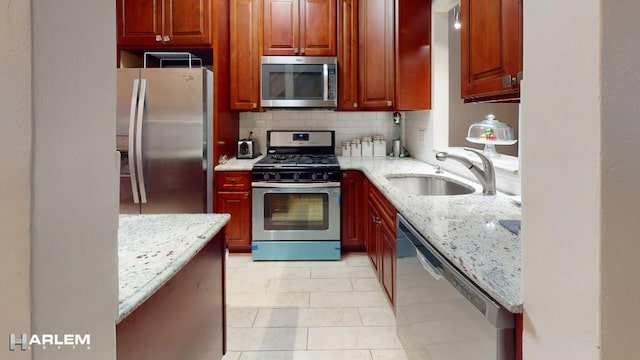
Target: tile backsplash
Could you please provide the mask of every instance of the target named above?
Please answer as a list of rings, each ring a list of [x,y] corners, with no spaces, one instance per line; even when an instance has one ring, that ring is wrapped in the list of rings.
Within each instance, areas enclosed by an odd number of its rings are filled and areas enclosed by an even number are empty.
[[[341,156],[341,145],[344,140],[359,139],[365,136],[383,135],[387,141],[387,153],[391,152],[391,140],[396,137],[396,129],[393,123],[393,112],[339,112],[323,110],[307,110],[303,111],[281,110],[276,110],[259,113],[244,112],[240,114],[240,138],[246,138],[252,130],[253,136],[258,140],[261,152],[266,154],[266,136],[267,130],[335,130],[336,154]]]

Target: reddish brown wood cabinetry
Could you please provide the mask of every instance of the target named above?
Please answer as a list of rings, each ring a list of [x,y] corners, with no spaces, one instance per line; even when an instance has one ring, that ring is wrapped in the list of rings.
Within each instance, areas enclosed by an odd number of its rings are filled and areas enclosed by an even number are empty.
[[[230,252],[249,252],[251,249],[251,185],[250,172],[216,172],[216,212],[221,213],[227,213],[231,214],[231,218],[225,227],[226,243]]]
[[[151,48],[157,48],[161,46],[183,47],[188,46],[210,46],[212,42],[211,20],[212,14],[211,0],[183,0],[179,1],[163,0],[151,0],[147,1],[131,0],[117,0],[118,36],[118,46],[137,46]]]
[[[341,185],[341,246],[343,251],[361,251],[365,250],[366,223],[367,209],[366,205],[367,201],[367,185],[368,181],[364,175],[358,171],[343,171]]]
[[[235,110],[258,110],[260,99],[260,52],[261,43],[260,38],[261,0],[230,0],[230,86],[231,108]]]
[[[461,21],[462,25],[461,40],[461,93],[466,102],[518,100],[520,91],[519,80],[522,70],[522,0],[462,0],[461,5]]]
[[[264,0],[264,25],[263,29],[264,55],[283,55],[336,56],[336,0]]]
[[[344,110],[419,110],[431,108],[431,64],[430,41],[431,5],[429,1],[410,1],[388,0],[373,1],[341,0],[339,8],[338,51],[339,75],[339,100],[338,109]]]
[[[395,299],[395,274],[396,252],[396,234],[395,230],[396,214],[395,208],[374,185],[370,184],[369,187],[368,204],[369,212],[367,243],[367,252],[374,268],[377,272],[378,278],[393,308]]]

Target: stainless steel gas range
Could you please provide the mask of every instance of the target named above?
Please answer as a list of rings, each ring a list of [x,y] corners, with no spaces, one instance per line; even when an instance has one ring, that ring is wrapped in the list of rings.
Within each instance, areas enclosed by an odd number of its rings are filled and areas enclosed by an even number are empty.
[[[267,132],[267,155],[255,164],[252,171],[252,256],[254,260],[340,260],[340,184],[341,176],[340,167],[334,152],[335,146],[335,131],[292,131],[272,130]]]

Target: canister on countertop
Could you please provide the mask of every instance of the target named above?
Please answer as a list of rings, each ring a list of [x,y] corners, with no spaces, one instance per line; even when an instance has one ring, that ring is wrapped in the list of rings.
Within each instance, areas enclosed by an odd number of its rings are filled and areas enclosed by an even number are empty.
[[[351,156],[354,157],[358,157],[362,156],[361,146],[360,139],[355,139],[351,140]]]
[[[373,155],[376,156],[386,156],[386,142],[384,136],[380,135],[377,135],[373,137]]]
[[[372,137],[363,137],[361,140],[361,148],[362,156],[373,156],[373,142]]]
[[[349,141],[346,141],[342,142],[342,156],[345,157],[350,157],[351,155],[351,142]]]

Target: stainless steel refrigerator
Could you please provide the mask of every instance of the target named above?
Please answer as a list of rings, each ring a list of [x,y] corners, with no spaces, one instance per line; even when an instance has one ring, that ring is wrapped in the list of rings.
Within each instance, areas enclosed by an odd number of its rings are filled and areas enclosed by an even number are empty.
[[[118,69],[117,88],[117,147],[121,154],[120,195],[120,213],[193,213],[212,212],[213,204],[212,192],[213,152],[213,73],[205,68],[156,68],[128,69]]]

